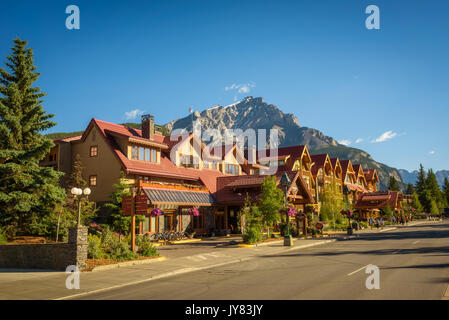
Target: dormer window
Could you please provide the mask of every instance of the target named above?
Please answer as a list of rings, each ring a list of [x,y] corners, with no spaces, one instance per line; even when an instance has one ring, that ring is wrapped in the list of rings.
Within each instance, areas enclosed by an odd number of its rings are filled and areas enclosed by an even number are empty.
[[[133,145],[132,147],[131,154],[131,159],[134,160],[147,161],[145,162],[157,163],[157,149]]]

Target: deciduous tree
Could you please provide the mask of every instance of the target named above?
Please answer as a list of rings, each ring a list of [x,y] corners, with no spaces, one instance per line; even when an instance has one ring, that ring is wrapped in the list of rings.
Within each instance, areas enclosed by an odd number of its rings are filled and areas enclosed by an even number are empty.
[[[284,207],[284,195],[282,191],[277,187],[276,182],[276,178],[274,177],[267,176],[261,185],[261,197],[258,206],[262,214],[262,221],[264,225],[268,228],[268,237],[269,235],[269,228],[273,226],[273,224],[279,221],[280,217],[279,210]]]

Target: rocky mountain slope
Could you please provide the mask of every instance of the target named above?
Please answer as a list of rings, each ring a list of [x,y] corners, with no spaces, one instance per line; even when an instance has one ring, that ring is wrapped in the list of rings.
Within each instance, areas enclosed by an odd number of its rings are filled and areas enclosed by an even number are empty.
[[[308,146],[309,150],[312,154],[327,153],[332,157],[338,157],[341,159],[349,159],[355,163],[361,163],[364,168],[375,168],[378,173],[380,181],[380,188],[385,189],[388,184],[389,176],[392,175],[402,184],[402,178],[398,170],[381,163],[375,161],[369,154],[362,150],[345,146],[340,144],[334,139],[313,128],[301,127],[297,118],[292,114],[285,114],[276,105],[264,103],[263,98],[247,97],[241,101],[228,106],[215,106],[200,112],[196,111],[192,115],[169,122],[165,126],[169,132],[174,129],[192,129],[192,121],[199,120],[203,129],[208,128],[215,128],[223,131],[226,129],[265,129],[267,130],[275,128],[279,130],[280,146],[286,146],[304,144]]]
[[[418,170],[413,170],[415,171],[410,172],[404,169],[400,169],[398,170],[401,175],[402,179],[404,183],[409,184],[409,183],[414,185],[416,183],[418,176]],[[449,170],[440,170],[435,172],[436,177],[439,185],[443,186],[445,178],[449,179]]]

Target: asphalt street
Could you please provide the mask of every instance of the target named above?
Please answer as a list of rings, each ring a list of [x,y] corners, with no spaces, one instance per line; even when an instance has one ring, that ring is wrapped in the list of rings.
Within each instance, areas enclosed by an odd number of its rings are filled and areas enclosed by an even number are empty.
[[[262,256],[250,260],[205,270],[183,274],[149,282],[126,286],[82,296],[77,299],[148,299],[152,300],[167,299],[283,299],[444,299],[449,299],[449,221],[440,223],[419,225],[397,229],[385,232],[360,235],[357,239],[338,241],[319,246]],[[364,273],[368,264],[379,267],[379,289],[368,289],[365,284],[370,274]]]

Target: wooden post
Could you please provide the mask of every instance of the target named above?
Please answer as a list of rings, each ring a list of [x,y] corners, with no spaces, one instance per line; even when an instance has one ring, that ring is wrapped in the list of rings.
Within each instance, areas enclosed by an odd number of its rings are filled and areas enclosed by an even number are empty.
[[[135,221],[135,198],[136,194],[134,188],[132,192],[131,207],[131,249],[134,253],[136,251],[135,242],[135,230],[136,226]]]

